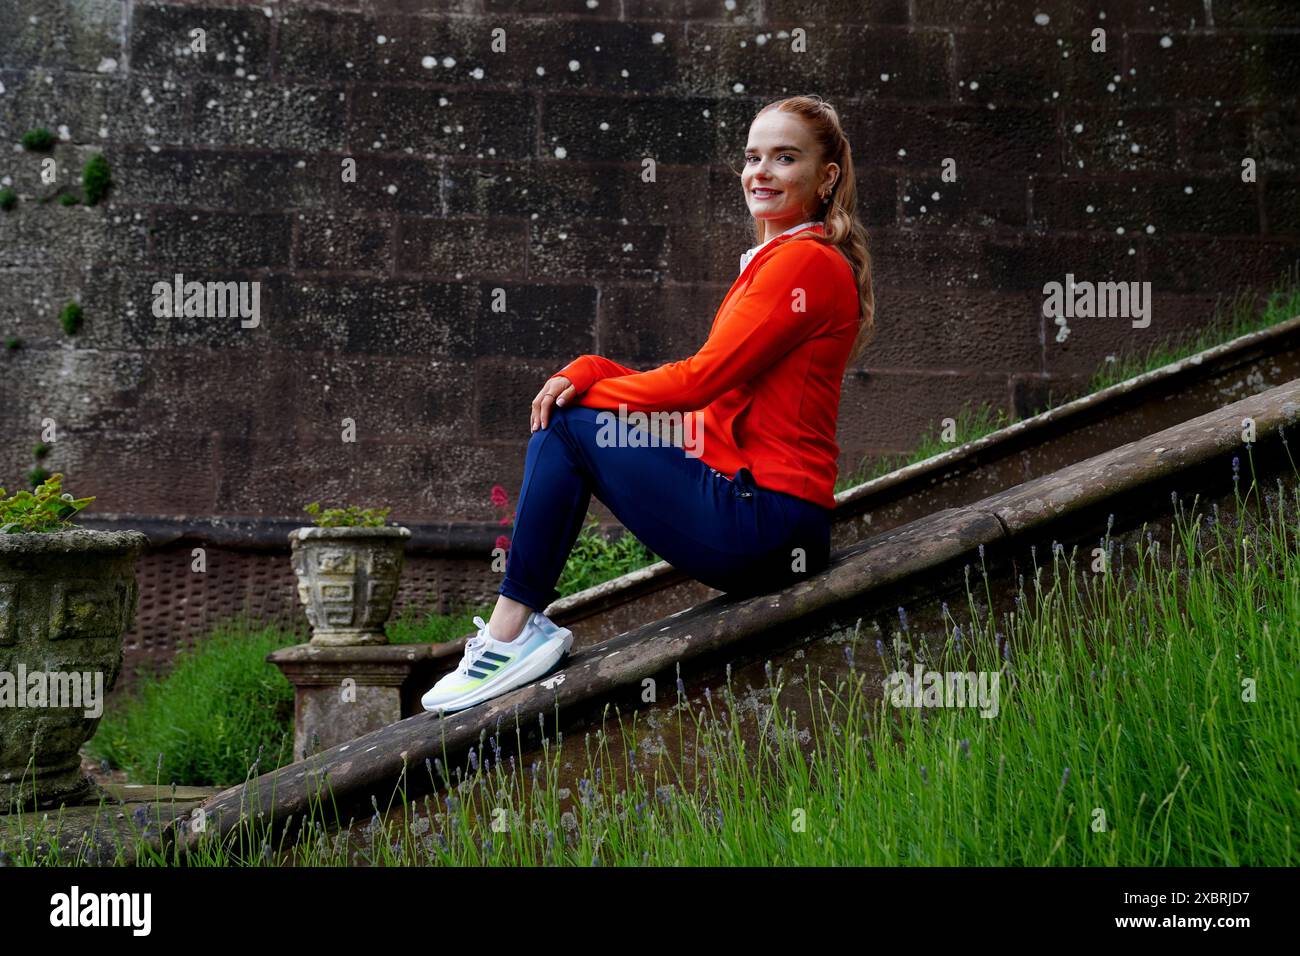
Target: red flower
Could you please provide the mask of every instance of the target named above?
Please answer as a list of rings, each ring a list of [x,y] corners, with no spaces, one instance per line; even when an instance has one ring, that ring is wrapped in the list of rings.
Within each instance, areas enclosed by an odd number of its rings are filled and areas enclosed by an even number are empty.
[[[491,500],[493,505],[497,507],[504,507],[508,505],[508,497],[503,487],[498,484],[493,486],[491,490]]]
[[[511,542],[508,536],[504,535],[500,535],[496,540],[495,547],[508,551]]]

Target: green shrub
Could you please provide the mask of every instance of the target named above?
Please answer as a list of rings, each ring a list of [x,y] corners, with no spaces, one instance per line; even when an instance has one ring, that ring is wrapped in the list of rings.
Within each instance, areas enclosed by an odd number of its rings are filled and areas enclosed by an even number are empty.
[[[95,206],[103,199],[112,184],[108,162],[101,154],[95,154],[87,162],[83,170],[82,181],[87,206]]]
[[[18,197],[16,192],[10,188],[0,189],[0,210],[8,211],[14,208],[18,202]]]
[[[16,335],[8,335],[5,340],[5,346],[7,350],[14,351],[21,347],[21,341]]]
[[[618,536],[612,539],[607,538],[600,532],[598,522],[590,515],[575,543],[556,586],[562,596],[567,596],[656,562],[660,559],[633,535],[625,530]]]
[[[258,756],[254,777],[292,760],[294,688],[275,666],[265,661],[267,653],[305,640],[302,635],[272,626],[259,627],[247,621],[231,620],[218,625],[206,640],[178,651],[171,672],[160,678],[142,674],[132,694],[111,704],[86,749],[95,760],[106,760],[113,766],[126,769],[132,782],[224,787],[244,782]]]
[[[78,204],[80,201],[78,197],[69,193],[64,193],[60,195],[59,200],[60,204],[66,206],[70,206]]]
[[[65,333],[69,335],[75,335],[81,327],[83,316],[82,310],[79,304],[75,302],[69,302],[60,313],[60,322]]]
[[[39,127],[30,130],[24,134],[21,141],[23,148],[29,151],[44,152],[51,150],[56,142],[56,137],[47,128]]]

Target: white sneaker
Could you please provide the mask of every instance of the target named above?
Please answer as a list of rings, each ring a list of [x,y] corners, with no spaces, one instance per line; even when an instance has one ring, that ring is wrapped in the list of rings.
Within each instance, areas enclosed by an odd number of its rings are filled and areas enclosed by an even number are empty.
[[[502,642],[493,638],[481,616],[473,619],[479,632],[466,643],[464,654],[457,668],[440,679],[422,698],[422,705],[426,711],[449,713],[470,707],[545,676],[568,652],[574,640],[571,630],[556,625],[540,612],[533,612],[514,642]]]

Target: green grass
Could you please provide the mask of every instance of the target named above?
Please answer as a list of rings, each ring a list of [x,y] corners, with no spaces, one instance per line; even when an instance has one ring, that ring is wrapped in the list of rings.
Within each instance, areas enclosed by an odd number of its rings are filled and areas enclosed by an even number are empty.
[[[1083,392],[1090,394],[1252,332],[1271,327],[1300,315],[1300,269],[1293,267],[1264,298],[1262,308],[1255,293],[1242,292],[1218,308],[1209,323],[1192,338],[1161,340],[1137,354],[1114,357],[1102,363]],[[922,461],[976,440],[1022,419],[986,403],[976,411],[964,406],[957,419],[958,424],[952,441],[940,441],[938,426],[927,430],[914,450],[895,456],[866,456],[854,471],[840,474],[833,490],[838,493],[911,464]],[[1071,398],[1054,401],[1049,398],[1044,411],[1066,404]]]
[[[113,702],[85,749],[93,758],[127,770],[131,781],[226,787],[241,782],[260,756],[260,770],[270,770],[292,753],[293,687],[279,670],[263,660],[270,651],[303,641],[304,636],[275,627],[261,627],[233,619],[217,626],[201,644],[180,649],[170,672],[162,678],[143,674],[130,696]]]
[[[441,643],[456,640],[474,632],[473,616],[481,616],[486,620],[490,615],[495,601],[451,614],[441,614],[430,611],[415,611],[408,608],[399,615],[390,619],[384,628],[390,643]]]
[[[1212,517],[1178,501],[1167,541],[1143,534],[1098,540],[1108,564],[1093,571],[1094,556],[1058,548],[1021,578],[1011,606],[999,607],[982,561],[967,582],[966,607],[945,612],[943,633],[916,634],[902,616],[892,640],[870,643],[856,628],[841,637],[848,665],[829,683],[805,666],[801,684],[771,673],[757,708],[738,702],[730,682],[698,708],[678,688],[677,709],[657,733],[693,743],[702,758],[685,772],[669,751],[634,761],[612,757],[605,725],[585,738],[585,774],[575,795],[559,792],[559,735],[526,770],[495,736],[464,772],[436,760],[415,768],[446,788],[442,795],[409,803],[401,790],[393,807],[379,807],[356,847],[326,829],[340,823],[318,805],[300,843],[270,846],[265,829],[253,823],[224,843],[204,838],[199,864],[542,865],[884,865],[1295,866],[1300,802],[1300,653],[1294,636],[1300,626],[1300,482],[1263,493],[1253,480],[1244,495]],[[1001,700],[992,719],[971,708],[901,708],[880,697],[881,674],[920,662],[928,668],[998,674]],[[638,746],[637,722],[617,715],[622,754]],[[788,704],[793,693],[805,694],[813,718],[800,722]],[[765,732],[745,735],[738,714],[757,711]],[[17,852],[21,863],[69,863],[55,850],[39,856]],[[142,849],[137,863],[175,863]]]
[[[1293,268],[1285,280],[1268,293],[1261,308],[1254,293],[1240,293],[1217,311],[1209,324],[1198,330],[1195,336],[1184,341],[1157,343],[1142,354],[1104,363],[1091,380],[1087,390],[1091,393],[1252,332],[1271,327],[1300,314],[1300,279]]]
[[[599,531],[598,522],[593,518],[589,518],[577,538],[556,587],[562,596],[568,596],[595,585],[657,562],[659,558],[632,534],[626,531],[609,539]]]
[[[910,464],[936,456],[1010,425],[1015,420],[1004,411],[987,404],[973,406],[967,401],[959,409],[954,419],[953,440],[943,441],[943,424],[933,426],[923,434],[916,448],[910,453],[864,460],[859,470],[852,474],[840,476],[834,488],[836,493],[900,469]]]

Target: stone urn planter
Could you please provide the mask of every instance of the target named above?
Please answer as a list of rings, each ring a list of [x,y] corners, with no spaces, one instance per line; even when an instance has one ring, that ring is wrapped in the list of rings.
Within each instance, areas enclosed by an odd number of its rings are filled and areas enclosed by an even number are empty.
[[[390,615],[404,563],[406,541],[411,537],[410,529],[399,526],[369,527],[313,527],[297,528],[289,534],[298,592],[313,632],[310,644],[318,646],[346,646],[388,644],[384,625]]]
[[[124,635],[133,622],[139,596],[134,563],[148,540],[140,531],[113,532],[76,528],[54,532],[0,534],[0,797],[5,801],[0,813],[15,806],[45,808],[97,800],[99,792],[91,779],[81,773],[79,747],[92,736],[103,713],[104,696],[113,685],[122,666]]]

